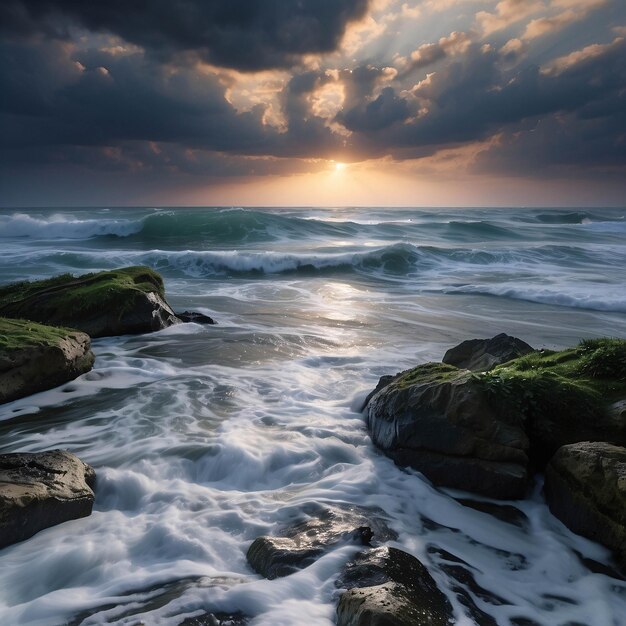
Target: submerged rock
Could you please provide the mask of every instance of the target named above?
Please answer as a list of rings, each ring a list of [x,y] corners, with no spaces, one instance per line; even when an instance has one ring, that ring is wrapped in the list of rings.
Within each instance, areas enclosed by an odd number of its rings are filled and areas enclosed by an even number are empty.
[[[68,274],[40,281],[17,283],[0,288],[0,315],[13,318],[24,318],[47,324],[66,326],[80,330],[94,337],[142,333],[158,330],[180,322],[165,299],[163,281],[160,275],[149,268],[137,266],[74,277]]]
[[[230,614],[218,612],[216,613],[206,613],[197,616],[185,618],[178,626],[245,626],[249,620],[246,616],[240,613]]]
[[[490,339],[477,339],[467,340],[447,351],[441,362],[461,368],[476,371],[484,371],[534,351],[530,345],[517,338],[502,333]]]
[[[374,536],[378,542],[396,538],[396,534],[371,512],[354,508],[329,507],[303,522],[295,524],[283,530],[281,536],[262,536],[254,540],[247,552],[247,559],[256,572],[269,579],[286,576],[311,564],[330,548],[341,543],[353,542],[362,545],[369,545]]]
[[[616,552],[622,566],[626,566],[626,448],[600,442],[582,442],[561,447],[551,460],[546,469],[545,480],[545,494],[551,512],[573,531],[608,547]]]
[[[176,313],[176,315],[181,322],[186,323],[195,323],[200,324],[215,325],[217,322],[211,317],[198,312],[190,311],[185,311],[181,313]]]
[[[528,440],[519,417],[496,413],[490,405],[488,396],[472,376],[471,372],[443,364],[429,363],[403,373],[371,398],[368,409],[368,425],[373,442],[400,465],[414,467],[436,484],[472,491],[496,498],[520,498],[524,496],[528,482],[527,463]]]
[[[340,596],[337,612],[337,626],[446,626],[454,624],[453,608],[444,593],[440,591],[426,567],[418,559],[403,551],[389,546],[364,551],[358,554],[355,560],[349,563],[337,582],[337,586],[348,590]]]
[[[92,369],[95,357],[90,348],[90,337],[84,333],[63,328],[51,327],[28,321],[0,318],[0,403],[8,402],[34,393],[52,388],[74,379]]]
[[[91,515],[94,498],[95,471],[70,452],[59,450],[47,452],[37,453],[19,453],[0,455],[0,548],[27,539],[43,529],[70,520]]]

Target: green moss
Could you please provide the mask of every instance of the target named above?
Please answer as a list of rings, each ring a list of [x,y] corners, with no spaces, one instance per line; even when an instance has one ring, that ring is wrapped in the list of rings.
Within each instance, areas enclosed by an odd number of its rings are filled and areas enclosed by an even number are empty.
[[[25,320],[9,319],[0,317],[0,352],[9,352],[35,346],[47,346],[54,345],[69,334],[76,331],[67,328],[48,326]]]
[[[135,297],[143,293],[155,292],[164,298],[163,280],[160,275],[147,267],[137,266],[110,271],[88,274],[77,277],[67,274],[44,280],[17,283],[0,288],[0,315],[15,318],[32,319],[54,323],[57,319],[69,324],[74,320],[105,309],[118,311],[120,315],[134,306]]]
[[[392,383],[395,387],[404,388],[416,384],[422,384],[436,382],[443,382],[455,380],[463,376],[468,376],[467,371],[458,368],[454,366],[442,363],[435,363],[431,362],[420,365],[404,373]]]
[[[626,393],[626,340],[614,339],[598,339],[591,341],[584,341],[574,348],[557,352],[542,351],[529,354],[494,368],[487,372],[474,375],[474,379],[483,387],[498,408],[509,410],[536,421],[544,417],[567,421],[571,415],[585,414],[589,420],[594,420],[603,415],[607,404],[613,400],[623,397]]]

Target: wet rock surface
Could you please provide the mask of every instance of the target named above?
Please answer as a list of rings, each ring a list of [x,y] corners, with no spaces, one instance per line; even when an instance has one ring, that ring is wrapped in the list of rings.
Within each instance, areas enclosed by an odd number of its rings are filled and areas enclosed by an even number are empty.
[[[445,595],[439,589],[425,566],[417,559],[404,551],[391,547],[382,547],[363,551],[347,566],[337,582],[337,586],[348,590],[340,596],[337,612],[337,626],[417,626],[421,625],[446,626],[454,623],[452,606]]]
[[[7,340],[0,343],[0,403],[8,402],[61,385],[91,370],[95,359],[88,334],[67,329],[53,328],[39,324],[22,320],[0,319],[0,331]]]
[[[185,618],[178,626],[244,626],[248,623],[249,619],[242,614],[230,614],[219,612],[215,613],[207,613],[197,616]]]
[[[530,345],[520,339],[502,333],[489,339],[477,339],[467,340],[447,351],[441,362],[461,368],[476,371],[483,371],[534,351]]]
[[[464,506],[468,507],[496,518],[503,522],[522,528],[527,528],[530,522],[525,513],[513,505],[499,504],[491,502],[475,500],[467,498],[460,498],[457,501]]]
[[[89,516],[92,510],[94,499],[95,471],[72,453],[60,449],[47,452],[37,453],[19,453],[0,455],[0,548],[25,540],[42,530],[69,520]]]
[[[516,416],[500,414],[493,410],[487,395],[474,380],[470,372],[447,365],[428,363],[404,372],[371,398],[368,408],[368,425],[373,442],[400,465],[409,466],[421,472],[435,484],[471,491],[495,498],[515,499],[525,496],[528,482],[528,440],[521,420]]]
[[[205,325],[215,325],[217,322],[211,317],[198,312],[190,311],[186,311],[182,312],[177,312],[176,315],[179,320],[184,323],[195,323]]]
[[[600,442],[582,442],[561,447],[551,460],[546,470],[544,489],[547,502],[553,514],[573,531],[608,547],[614,550],[622,567],[626,567],[626,448]]]
[[[286,576],[311,564],[329,549],[335,546],[347,543],[353,543],[357,545],[368,545],[372,542],[380,542],[396,538],[396,534],[375,513],[355,508],[329,507],[317,512],[308,519],[283,529],[278,536],[262,536],[254,540],[247,552],[247,559],[256,572],[269,579]]]

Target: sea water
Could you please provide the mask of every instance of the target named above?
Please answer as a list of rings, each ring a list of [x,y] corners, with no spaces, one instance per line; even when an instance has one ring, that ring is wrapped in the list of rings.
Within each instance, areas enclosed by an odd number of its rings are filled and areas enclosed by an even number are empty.
[[[156,333],[93,340],[96,362],[93,371],[59,388],[0,406],[0,452],[68,449],[95,467],[98,477],[93,515],[39,532],[35,537],[0,551],[0,624],[173,624],[204,612],[244,612],[253,626],[328,626],[334,623],[338,572],[359,548],[342,544],[302,571],[270,582],[256,575],[245,561],[246,550],[256,536],[275,533],[317,505],[356,506],[379,510],[399,536],[393,544],[421,558],[453,605],[459,624],[471,624],[457,595],[460,588],[483,613],[482,624],[619,626],[626,623],[626,582],[610,574],[611,556],[605,548],[572,533],[550,514],[541,494],[541,475],[529,500],[515,503],[529,518],[521,528],[458,503],[459,491],[436,489],[417,472],[401,469],[372,446],[359,408],[380,377],[429,360],[440,360],[445,350],[465,339],[508,332],[539,348],[563,348],[591,336],[626,336],[626,222],[623,209],[240,209],[114,209],[0,211],[0,283],[146,264],[163,274],[168,299],[176,310],[191,309],[215,317],[217,326],[178,325]],[[477,585],[455,580],[446,566],[446,552],[465,562]]]

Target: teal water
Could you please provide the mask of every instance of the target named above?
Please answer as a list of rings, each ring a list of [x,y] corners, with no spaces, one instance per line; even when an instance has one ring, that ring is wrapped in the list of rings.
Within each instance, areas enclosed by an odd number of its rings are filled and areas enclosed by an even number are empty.
[[[0,407],[0,451],[68,448],[96,467],[98,478],[94,515],[56,527],[0,552],[0,624],[179,624],[181,617],[205,610],[245,611],[254,625],[328,625],[334,623],[335,575],[355,549],[346,545],[286,579],[264,582],[248,568],[244,552],[256,535],[275,532],[309,506],[327,503],[356,504],[384,509],[399,536],[398,545],[423,560],[455,606],[459,624],[469,624],[450,577],[431,548],[444,549],[469,562],[478,585],[504,599],[500,605],[464,585],[476,605],[499,626],[525,619],[544,626],[579,624],[603,626],[626,623],[626,583],[590,570],[580,556],[608,564],[611,556],[601,547],[572,534],[549,514],[539,490],[520,506],[531,520],[523,530],[457,504],[454,492],[435,490],[418,473],[400,470],[371,446],[358,407],[379,377],[430,359],[439,360],[446,349],[467,338],[509,332],[538,347],[561,348],[588,336],[626,336],[626,223],[621,209],[166,209],[5,210],[0,212],[0,282],[105,269],[131,264],[148,264],[163,273],[169,301],[178,309],[195,309],[217,318],[217,327],[185,325],[148,335],[95,340],[96,368],[72,384]]]

